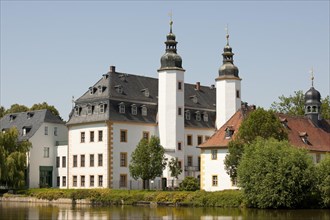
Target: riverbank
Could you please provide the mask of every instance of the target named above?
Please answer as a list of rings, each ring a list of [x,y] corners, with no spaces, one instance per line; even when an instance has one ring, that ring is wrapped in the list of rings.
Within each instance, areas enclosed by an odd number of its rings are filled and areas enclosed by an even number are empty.
[[[0,201],[7,202],[11,201],[16,202],[43,203],[59,203],[79,204],[102,205],[139,205],[162,206],[181,206],[204,207],[239,207],[243,206],[243,196],[241,191],[237,190],[231,190],[215,192],[195,191],[196,192],[176,191],[154,191],[132,190],[93,189],[31,189],[19,191],[15,194],[6,193],[1,196]]]

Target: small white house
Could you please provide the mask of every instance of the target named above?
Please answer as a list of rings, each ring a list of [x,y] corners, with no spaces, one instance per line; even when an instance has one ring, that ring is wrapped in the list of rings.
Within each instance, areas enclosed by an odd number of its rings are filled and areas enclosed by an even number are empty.
[[[10,128],[15,127],[19,130],[19,140],[27,140],[32,143],[32,147],[28,153],[27,162],[28,166],[27,173],[27,185],[29,188],[48,187],[56,187],[57,176],[55,174],[55,168],[57,149],[58,142],[67,142],[67,128],[64,122],[60,117],[53,114],[48,110],[37,110],[28,112],[14,113],[5,115],[0,121],[0,128],[2,132]]]

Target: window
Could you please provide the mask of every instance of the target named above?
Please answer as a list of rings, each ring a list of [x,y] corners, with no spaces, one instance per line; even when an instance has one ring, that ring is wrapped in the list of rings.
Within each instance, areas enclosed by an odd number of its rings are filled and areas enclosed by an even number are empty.
[[[127,153],[125,152],[121,152],[120,155],[120,166],[123,167],[127,167]]]
[[[145,131],[143,131],[143,138],[147,140],[149,140],[149,132]]]
[[[178,142],[178,150],[182,150],[182,143],[180,142]]]
[[[94,131],[90,131],[90,142],[94,142]]]
[[[213,175],[212,178],[212,186],[217,186],[218,184],[218,176],[217,175]]]
[[[92,114],[92,107],[93,106],[89,105],[87,107],[87,114],[90,115]]]
[[[66,176],[63,176],[62,179],[62,186],[65,187],[66,185]]]
[[[180,81],[178,81],[178,90],[182,90],[182,82]]]
[[[103,154],[98,154],[98,166],[103,166]]]
[[[57,168],[60,167],[60,157],[56,157],[56,166]]]
[[[149,89],[147,87],[145,90],[144,88],[144,93],[145,97],[149,97],[150,96]]]
[[[208,120],[208,114],[205,112],[204,111],[203,117],[203,121],[207,122]]]
[[[198,160],[198,171],[200,171],[201,165],[201,157],[199,155]]]
[[[90,186],[93,187],[94,185],[94,175],[90,175]]]
[[[120,130],[120,142],[127,142],[127,130]]]
[[[120,187],[127,187],[127,174],[120,174]]]
[[[236,90],[236,98],[240,98],[240,91],[238,90]]]
[[[61,186],[60,185],[60,176],[57,176],[57,187]]]
[[[62,167],[65,168],[66,166],[66,156],[62,156]]]
[[[207,141],[210,137],[211,136],[205,136],[205,141]]]
[[[49,158],[49,147],[44,147],[44,158]]]
[[[211,159],[213,160],[217,160],[217,150],[211,150]]]
[[[94,167],[94,154],[91,154],[90,157],[90,167]]]
[[[198,134],[197,141],[198,145],[202,144],[203,142],[203,136],[199,135]]]
[[[187,145],[191,146],[192,144],[193,146],[192,139],[192,135],[187,135]]]
[[[99,107],[100,113],[104,113],[105,111],[105,104],[100,104]]]
[[[81,159],[80,164],[81,167],[85,167],[85,155],[81,155],[80,158]]]
[[[178,115],[181,116],[182,114],[182,108],[180,107],[178,107]]]
[[[192,99],[192,100],[194,103],[198,103],[198,99],[197,96],[193,96]]]
[[[147,116],[147,107],[143,105],[141,108],[141,112],[142,116]]]
[[[185,112],[185,118],[186,120],[190,120],[191,116],[190,111],[188,110],[186,111]]]
[[[122,94],[123,93],[123,89],[121,85],[117,85],[116,87],[115,85],[116,91],[117,93]]]
[[[77,155],[73,155],[73,167],[77,167]]]
[[[94,88],[93,87],[89,87],[89,93],[92,94],[94,93]]]
[[[182,167],[182,162],[180,161],[178,161],[178,165],[181,169]]]
[[[79,116],[79,107],[76,106],[74,109],[75,111],[75,116]]]
[[[84,143],[85,141],[85,132],[81,132],[81,143]]]
[[[54,136],[57,136],[58,134],[58,128],[56,127],[54,127]]]
[[[125,112],[125,106],[123,102],[122,101],[119,105],[119,113],[124,114]]]
[[[81,177],[81,181],[80,186],[83,187],[85,186],[85,177],[83,174]]]
[[[23,134],[21,135],[26,136],[26,128],[23,128],[22,132]]]
[[[103,177],[104,176],[100,175],[98,177],[98,186],[101,187],[103,186]]]
[[[187,166],[191,166],[189,167],[193,166],[193,157],[191,156],[187,156]]]
[[[137,107],[134,103],[131,107],[131,114],[133,115],[137,115]]]
[[[198,110],[196,113],[196,120],[199,121],[201,120],[201,114]]]
[[[102,94],[103,91],[103,87],[102,86],[98,86],[98,93],[101,94]]]
[[[226,139],[230,139],[234,133],[234,129],[230,126],[226,128],[225,133],[225,137]]]
[[[73,187],[76,187],[77,185],[77,176],[73,176]]]
[[[104,131],[100,130],[98,132],[98,140],[99,142],[103,141],[103,132]]]
[[[45,126],[44,129],[44,134],[47,135],[48,135],[48,126]]]

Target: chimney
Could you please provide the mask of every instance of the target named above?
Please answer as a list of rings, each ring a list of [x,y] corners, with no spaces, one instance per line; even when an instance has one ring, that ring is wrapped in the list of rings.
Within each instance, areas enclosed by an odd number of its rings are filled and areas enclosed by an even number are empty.
[[[215,89],[215,85],[213,83],[210,87],[210,89]]]
[[[110,66],[110,72],[113,73],[116,71],[115,68],[115,66]]]
[[[199,92],[200,88],[200,82],[196,82],[195,89],[196,90],[198,90]]]

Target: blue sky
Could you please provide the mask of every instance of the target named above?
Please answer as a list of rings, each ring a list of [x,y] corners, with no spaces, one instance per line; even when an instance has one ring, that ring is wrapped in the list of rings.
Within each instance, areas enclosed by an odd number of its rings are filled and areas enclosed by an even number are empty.
[[[320,91],[323,97],[329,94],[329,1],[175,1],[1,1],[1,105],[8,109],[11,104],[17,103],[29,106],[45,101],[57,108],[63,118],[67,119],[72,106],[71,101],[73,95],[77,99],[104,74],[108,71],[110,65],[116,66],[116,71],[153,77],[157,78],[157,70],[160,66],[160,58],[165,50],[164,42],[169,31],[169,11],[173,13],[173,29],[178,41],[178,52],[183,60],[183,66],[186,70],[185,81],[189,83],[200,81],[202,85],[214,85],[222,59],[222,50],[226,43],[225,28],[229,24],[230,44],[235,54],[234,63],[239,68],[242,81],[242,99],[248,103],[267,108],[283,94],[287,96],[298,90],[307,91],[311,85],[309,70],[313,67],[315,74],[314,87]]]

